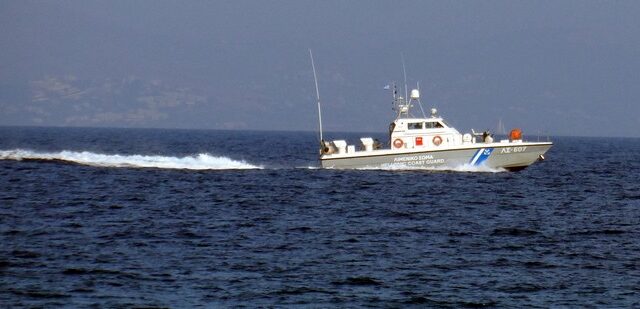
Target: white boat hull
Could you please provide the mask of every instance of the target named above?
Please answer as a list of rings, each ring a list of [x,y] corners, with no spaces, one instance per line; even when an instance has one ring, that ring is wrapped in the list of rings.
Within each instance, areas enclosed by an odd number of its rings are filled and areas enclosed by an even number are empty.
[[[416,149],[390,149],[366,151],[357,151],[352,153],[334,154],[325,154],[320,157],[322,168],[351,169],[363,168],[380,169],[415,169],[430,168],[439,169],[456,168],[466,166],[484,167],[494,169],[521,170],[539,160],[552,146],[552,142],[522,142],[520,143],[510,143],[472,144],[464,146],[446,148]]]

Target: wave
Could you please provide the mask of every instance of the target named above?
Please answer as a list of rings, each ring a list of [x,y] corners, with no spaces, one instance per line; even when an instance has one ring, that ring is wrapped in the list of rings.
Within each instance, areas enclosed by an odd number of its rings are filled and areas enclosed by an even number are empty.
[[[0,160],[30,160],[53,161],[61,161],[75,163],[85,165],[103,167],[122,167],[145,168],[176,169],[203,170],[249,169],[261,169],[262,167],[253,165],[243,161],[239,161],[224,157],[219,157],[204,153],[191,156],[177,157],[150,155],[131,155],[109,154],[102,154],[85,151],[80,152],[74,151],[46,152],[41,152],[19,149],[13,150],[0,150]]]

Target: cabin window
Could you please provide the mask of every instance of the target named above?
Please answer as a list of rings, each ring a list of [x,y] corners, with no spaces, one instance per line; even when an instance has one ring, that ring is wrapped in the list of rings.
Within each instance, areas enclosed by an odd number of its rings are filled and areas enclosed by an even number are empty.
[[[444,128],[443,124],[439,122],[426,122],[425,124],[425,128],[429,129],[434,128]]]
[[[415,123],[408,123],[408,129],[411,130],[421,129],[423,128],[423,124],[422,122],[419,122]]]

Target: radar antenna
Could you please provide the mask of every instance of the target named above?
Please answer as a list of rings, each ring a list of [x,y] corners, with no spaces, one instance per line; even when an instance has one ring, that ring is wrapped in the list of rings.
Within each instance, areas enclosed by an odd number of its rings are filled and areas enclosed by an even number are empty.
[[[422,114],[425,119],[426,117],[426,116],[422,105],[419,97],[417,98],[418,104],[419,106]],[[419,94],[420,91],[420,85],[419,80],[417,83],[417,89]]]

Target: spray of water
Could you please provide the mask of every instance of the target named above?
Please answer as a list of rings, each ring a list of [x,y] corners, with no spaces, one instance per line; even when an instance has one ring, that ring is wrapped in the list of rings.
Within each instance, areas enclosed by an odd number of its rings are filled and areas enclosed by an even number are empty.
[[[400,165],[393,165],[386,167],[371,167],[357,168],[360,170],[378,170],[401,171],[451,171],[455,172],[488,173],[494,173],[505,172],[508,170],[501,168],[493,168],[482,165],[477,166],[469,164],[462,164],[464,165],[452,166],[443,166],[423,167],[419,167]]]
[[[74,151],[46,152],[41,152],[19,149],[13,150],[0,150],[0,159],[5,160],[42,160],[63,161],[86,165],[104,167],[123,167],[146,168],[177,169],[202,170],[248,169],[259,169],[263,167],[253,165],[243,161],[238,161],[225,157],[213,156],[205,153],[192,156],[178,157],[151,155],[131,155],[109,154],[102,154],[84,151],[80,152]]]

